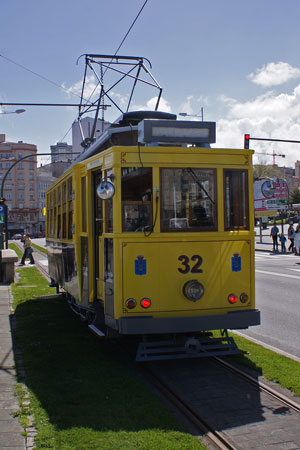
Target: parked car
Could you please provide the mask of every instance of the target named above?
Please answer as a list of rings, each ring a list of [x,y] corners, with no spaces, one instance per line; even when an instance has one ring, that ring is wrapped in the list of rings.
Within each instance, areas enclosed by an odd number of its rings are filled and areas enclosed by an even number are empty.
[[[22,235],[20,234],[14,234],[12,237],[13,240],[21,240],[22,239]]]

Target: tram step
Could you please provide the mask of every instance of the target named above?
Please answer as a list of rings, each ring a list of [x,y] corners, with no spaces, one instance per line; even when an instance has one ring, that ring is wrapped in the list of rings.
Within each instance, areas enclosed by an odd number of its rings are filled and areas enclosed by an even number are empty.
[[[231,355],[240,353],[240,352],[233,338],[227,336],[219,338],[193,338],[165,340],[161,341],[144,341],[140,343],[137,350],[136,361],[140,362],[156,360],[173,359],[181,359]]]
[[[89,324],[91,325],[88,325],[88,328],[95,334],[99,337],[105,337],[105,334],[94,325],[93,324]]]

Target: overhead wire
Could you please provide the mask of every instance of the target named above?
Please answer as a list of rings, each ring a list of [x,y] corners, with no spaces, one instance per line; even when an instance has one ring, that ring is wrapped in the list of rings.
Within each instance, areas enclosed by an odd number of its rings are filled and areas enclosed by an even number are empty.
[[[16,65],[38,77],[71,94],[80,98],[81,98],[81,96],[65,88],[57,83],[42,75],[7,57],[1,54],[0,53],[0,57]],[[114,58],[115,57],[121,48],[128,36],[133,27],[138,19],[149,0],[145,0],[144,4],[143,4],[134,20],[126,33],[120,44],[114,54]],[[62,139],[62,140],[67,136],[70,131],[72,127],[73,126],[71,126]],[[109,67],[109,64],[103,75],[104,76]],[[87,100],[88,104],[89,100]],[[99,81],[98,84],[99,86]]]

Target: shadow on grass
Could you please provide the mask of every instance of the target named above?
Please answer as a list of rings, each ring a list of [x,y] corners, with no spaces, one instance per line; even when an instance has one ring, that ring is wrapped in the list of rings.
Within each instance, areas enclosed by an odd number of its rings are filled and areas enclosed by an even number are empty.
[[[36,299],[20,304],[15,310],[16,328],[13,332],[15,347],[22,352],[23,364],[26,374],[26,383],[48,415],[50,423],[60,430],[72,427],[87,427],[94,430],[111,431],[123,430],[134,431],[159,428],[161,430],[178,430],[177,422],[162,403],[149,392],[130,370],[111,355],[107,346],[88,331],[86,327],[70,310],[65,300],[57,299]]]

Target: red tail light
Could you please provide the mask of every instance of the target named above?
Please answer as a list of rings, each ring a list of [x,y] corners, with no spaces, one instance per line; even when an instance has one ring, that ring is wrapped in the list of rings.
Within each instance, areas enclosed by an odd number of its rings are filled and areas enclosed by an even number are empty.
[[[237,302],[237,296],[234,294],[230,294],[228,297],[228,299],[229,303],[233,304]]]
[[[143,298],[141,301],[141,306],[146,309],[150,307],[151,305],[151,300],[148,298]]]

